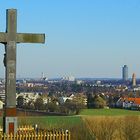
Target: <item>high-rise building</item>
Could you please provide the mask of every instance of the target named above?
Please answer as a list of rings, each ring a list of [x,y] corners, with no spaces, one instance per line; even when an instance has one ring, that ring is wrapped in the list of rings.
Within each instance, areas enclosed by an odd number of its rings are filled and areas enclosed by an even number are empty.
[[[133,87],[136,86],[136,75],[137,74],[133,73],[132,78],[132,85]]]
[[[128,66],[126,65],[124,65],[122,69],[122,77],[123,81],[127,81],[128,79]]]
[[[67,77],[63,77],[62,80],[67,81],[75,82],[73,81],[75,81],[75,77],[71,76],[65,76]]]

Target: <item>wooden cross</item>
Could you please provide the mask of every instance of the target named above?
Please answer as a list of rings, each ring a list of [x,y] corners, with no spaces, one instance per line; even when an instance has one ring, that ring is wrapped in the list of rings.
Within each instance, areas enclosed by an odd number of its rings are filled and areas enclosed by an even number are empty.
[[[16,133],[17,129],[17,125],[16,108],[16,44],[19,43],[44,43],[45,41],[45,34],[41,34],[23,33],[17,33],[17,10],[15,9],[7,9],[6,18],[7,16],[6,23],[6,32],[0,32],[0,43],[4,44],[5,46],[5,54],[4,63],[6,70],[6,78],[5,91],[6,95],[5,102],[4,124],[3,126],[4,128],[4,132],[7,133]]]

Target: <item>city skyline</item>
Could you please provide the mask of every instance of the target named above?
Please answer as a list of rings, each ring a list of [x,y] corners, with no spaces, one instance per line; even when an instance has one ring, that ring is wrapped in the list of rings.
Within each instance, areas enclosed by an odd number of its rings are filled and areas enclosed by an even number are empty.
[[[13,8],[18,9],[18,24],[17,22],[18,32],[29,32],[46,33],[46,45],[22,44],[18,45],[17,50],[17,77],[39,77],[43,71],[45,76],[49,78],[58,77],[69,76],[71,75],[75,77],[108,78],[121,78],[121,69],[123,65],[127,65],[129,69],[129,79],[133,73],[136,73],[138,79],[140,76],[140,62],[138,61],[140,48],[140,2],[137,0],[132,1],[130,0],[123,0],[125,1],[117,0],[112,1],[110,0],[97,0],[93,1],[89,0],[84,0],[76,1],[72,0],[67,2],[63,0],[57,1],[56,0],[50,1],[46,0],[34,1],[33,0],[27,1],[10,1],[6,0],[6,1],[1,2],[0,9],[0,32],[5,31],[6,27],[6,9]],[[1,43],[0,48],[0,77],[4,77],[4,71],[5,73],[3,62],[4,47]]]

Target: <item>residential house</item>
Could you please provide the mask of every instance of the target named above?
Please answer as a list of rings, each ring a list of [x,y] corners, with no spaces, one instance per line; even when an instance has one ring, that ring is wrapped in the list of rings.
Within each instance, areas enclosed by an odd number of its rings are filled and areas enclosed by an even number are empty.
[[[124,97],[126,98],[121,98],[117,101],[116,105],[118,106],[116,107],[120,107],[128,109],[136,109],[140,108],[140,98],[134,98]]]
[[[58,98],[60,104],[64,104],[67,100],[73,100],[74,95],[72,93],[69,97],[65,97],[63,96]]]

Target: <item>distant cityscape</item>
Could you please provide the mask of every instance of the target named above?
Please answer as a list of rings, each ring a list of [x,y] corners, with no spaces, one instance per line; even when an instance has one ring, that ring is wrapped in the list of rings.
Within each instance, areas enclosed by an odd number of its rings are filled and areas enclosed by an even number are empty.
[[[131,109],[140,110],[140,79],[137,79],[135,73],[132,74],[132,78],[129,78],[128,74],[129,70],[127,65],[122,66],[122,78],[118,79],[112,78],[76,78],[73,76],[65,76],[61,78],[47,79],[43,72],[40,78],[36,79],[30,78],[20,78],[16,80],[16,90],[17,108],[21,109],[32,110],[44,110],[48,113],[50,112],[69,113],[59,108],[64,108],[68,107],[67,110],[71,110],[71,109],[70,106],[75,105],[79,104],[81,108],[127,108]],[[1,78],[0,87],[0,108],[2,109],[5,102],[5,80]],[[95,102],[100,99],[100,103]],[[65,105],[71,103],[69,107]]]

